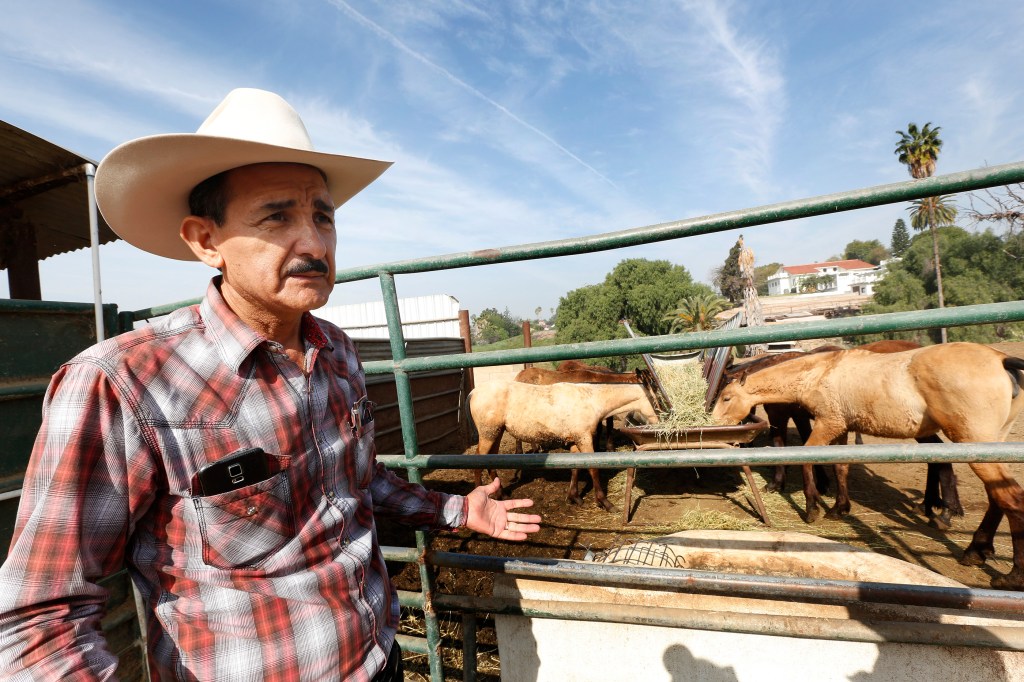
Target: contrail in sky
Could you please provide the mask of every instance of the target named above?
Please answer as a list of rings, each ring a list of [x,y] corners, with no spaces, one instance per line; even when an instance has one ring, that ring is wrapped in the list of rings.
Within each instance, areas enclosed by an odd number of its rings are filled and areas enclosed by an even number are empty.
[[[410,48],[397,37],[356,10],[343,0],[328,0],[332,4],[368,27],[403,52],[432,69],[477,98],[492,106],[517,123],[533,133],[539,136],[612,187],[619,188],[614,182],[559,143],[550,136],[521,118],[500,103],[492,99],[420,53]]]

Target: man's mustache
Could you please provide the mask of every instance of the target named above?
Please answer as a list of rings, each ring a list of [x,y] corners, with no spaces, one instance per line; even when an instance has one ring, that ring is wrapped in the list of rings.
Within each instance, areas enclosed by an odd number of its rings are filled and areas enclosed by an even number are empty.
[[[303,274],[310,272],[316,272],[322,274],[328,274],[329,270],[327,263],[325,261],[316,259],[305,259],[288,267],[285,273],[286,276]]]

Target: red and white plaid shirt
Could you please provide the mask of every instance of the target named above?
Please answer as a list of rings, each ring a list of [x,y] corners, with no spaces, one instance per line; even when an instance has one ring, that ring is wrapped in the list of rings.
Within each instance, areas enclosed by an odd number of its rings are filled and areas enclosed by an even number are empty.
[[[458,528],[466,522],[466,498],[427,491],[398,478],[375,461],[372,423],[357,435],[350,414],[353,403],[365,394],[364,377],[353,343],[339,328],[306,315],[302,324],[308,378],[276,345],[253,332],[225,304],[214,279],[202,304],[177,311],[153,325],[115,337],[83,352],[55,373],[45,399],[43,424],[31,457],[10,555],[0,570],[0,667],[6,680],[89,680],[114,678],[117,661],[106,646],[99,626],[107,594],[96,582],[126,564],[147,605],[150,667],[155,680],[368,680],[382,667],[397,627],[399,608],[378,547],[373,514],[390,516],[419,528]],[[200,467],[241,449],[258,446],[274,456],[280,471],[267,480],[228,493],[199,497],[195,477]]]

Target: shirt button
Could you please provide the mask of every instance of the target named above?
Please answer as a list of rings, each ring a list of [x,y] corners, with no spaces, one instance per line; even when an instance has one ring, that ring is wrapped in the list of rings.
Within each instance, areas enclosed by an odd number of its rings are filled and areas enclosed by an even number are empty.
[[[258,508],[254,506],[251,506],[247,508],[246,513],[248,516],[252,516],[256,514],[258,512]]]
[[[333,490],[329,490],[326,494],[327,498],[332,501],[335,499],[335,493]]]

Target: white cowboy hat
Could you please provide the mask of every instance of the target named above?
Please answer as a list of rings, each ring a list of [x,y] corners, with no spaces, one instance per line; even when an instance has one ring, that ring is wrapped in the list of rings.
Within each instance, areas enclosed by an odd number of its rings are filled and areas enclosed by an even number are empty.
[[[189,214],[188,197],[193,188],[204,180],[224,171],[251,164],[274,162],[302,163],[318,168],[326,175],[328,189],[337,208],[365,188],[390,166],[390,162],[316,152],[305,127],[295,110],[281,96],[262,90],[244,88],[231,91],[194,134],[168,134],[145,137],[122,144],[110,152],[99,164],[95,177],[95,188],[98,207],[109,225],[123,239],[148,252],[178,260],[197,260],[179,234],[181,222]]]

